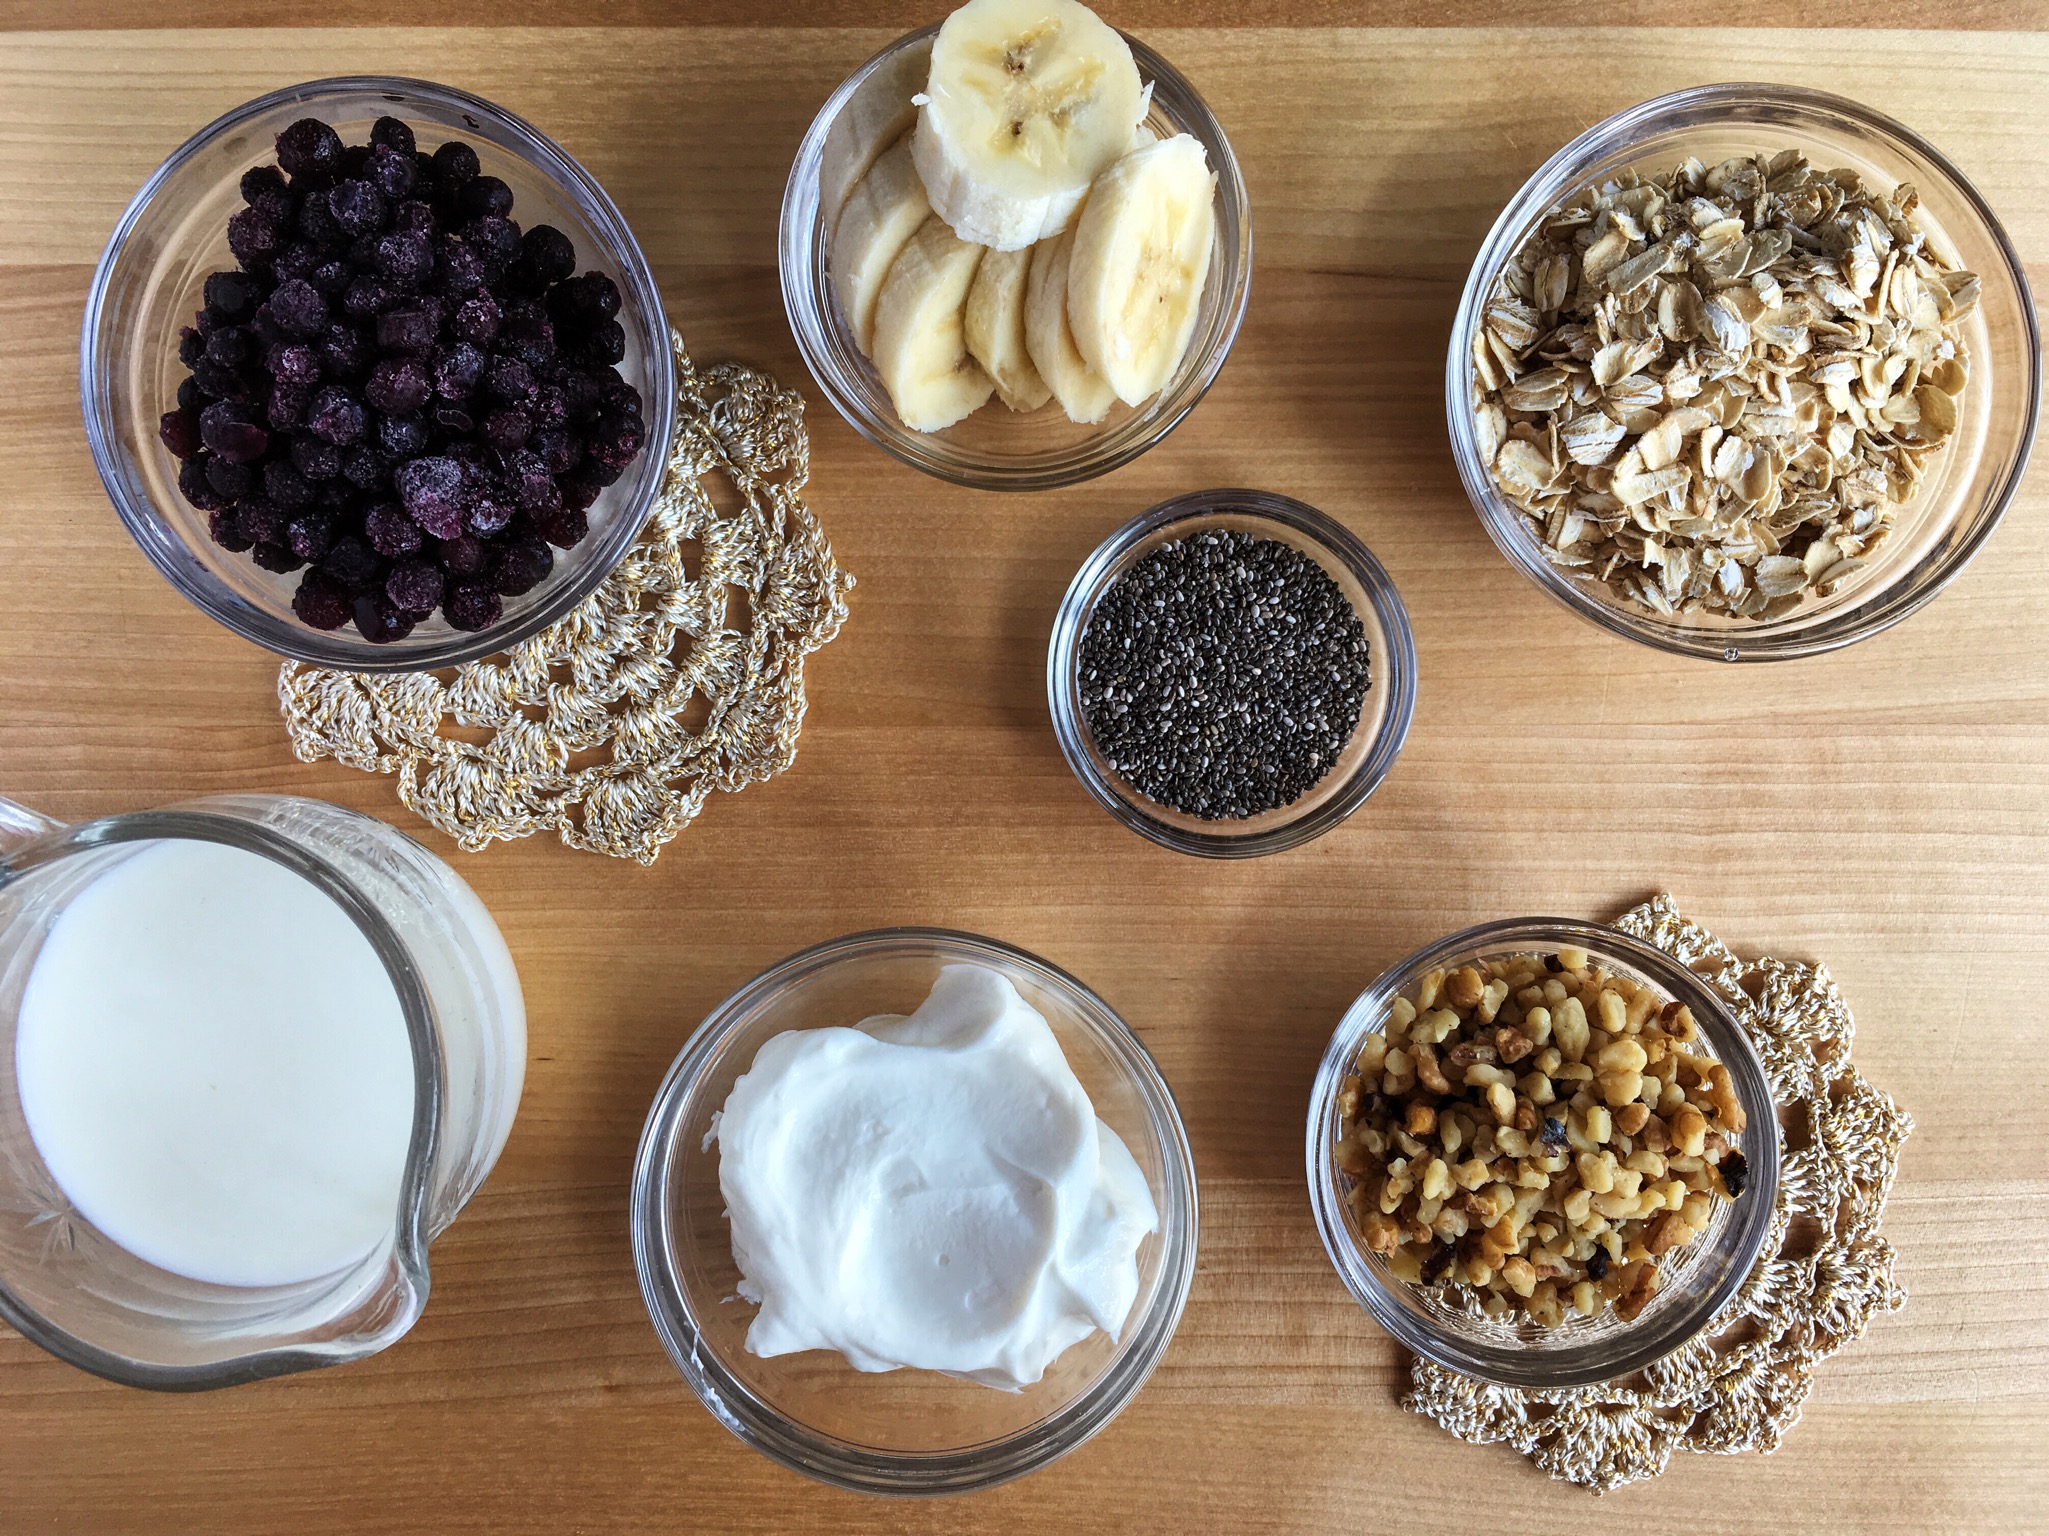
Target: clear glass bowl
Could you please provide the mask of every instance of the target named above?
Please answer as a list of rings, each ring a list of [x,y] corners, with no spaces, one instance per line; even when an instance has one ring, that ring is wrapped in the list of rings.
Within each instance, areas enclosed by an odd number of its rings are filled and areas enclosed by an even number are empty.
[[[1405,1347],[1428,1360],[1492,1383],[1530,1388],[1560,1388],[1617,1379],[1659,1359],[1700,1332],[1749,1277],[1773,1228],[1773,1209],[1780,1172],[1780,1134],[1770,1086],[1755,1050],[1724,1004],[1692,971],[1662,951],[1606,926],[1539,917],[1484,924],[1451,935],[1385,970],[1352,1004],[1335,1031],[1319,1066],[1307,1118],[1306,1161],[1311,1201],[1327,1253],[1352,1295]],[[1383,1025],[1394,998],[1412,991],[1428,971],[1521,954],[1551,952],[1565,946],[1582,947],[1596,963],[1690,1007],[1707,1052],[1727,1067],[1749,1123],[1737,1142],[1749,1168],[1749,1184],[1740,1198],[1719,1202],[1710,1229],[1661,1269],[1662,1288],[1634,1320],[1625,1322],[1610,1307],[1591,1319],[1570,1314],[1561,1327],[1470,1317],[1434,1292],[1393,1279],[1382,1257],[1367,1250],[1344,1197],[1350,1181],[1337,1170],[1333,1154],[1339,1126],[1337,1096],[1366,1036]]]
[[[901,37],[846,79],[820,110],[798,148],[780,212],[779,262],[784,305],[800,349],[818,385],[850,424],[873,443],[928,474],[965,486],[997,490],[1038,490],[1076,484],[1131,462],[1163,438],[1192,410],[1220,372],[1242,321],[1249,289],[1252,254],[1250,206],[1242,174],[1222,127],[1187,80],[1138,40],[1127,38],[1142,78],[1153,86],[1148,124],[1163,137],[1187,132],[1203,142],[1217,180],[1216,245],[1195,330],[1177,374],[1159,394],[1135,408],[1116,403],[1104,421],[1091,425],[1072,424],[1054,402],[1030,414],[1013,413],[994,400],[958,424],[937,433],[916,433],[901,425],[879,375],[861,351],[838,305],[827,270],[827,244],[845,187],[823,196],[821,183],[834,130],[859,100],[866,112],[887,116],[869,100],[877,94],[922,89],[917,60],[929,53],[937,25]]]
[[[98,470],[118,513],[147,557],[195,605],[248,640],[287,657],[360,672],[444,668],[503,650],[567,614],[593,590],[632,544],[658,492],[674,422],[676,383],[668,326],[649,266],[616,206],[581,166],[532,125],[477,97],[447,87],[403,78],[345,77],[287,87],[234,109],[187,140],[146,182],[120,219],[93,275],[81,336],[81,387],[86,428]],[[437,614],[398,642],[374,645],[349,628],[325,633],[299,622],[290,607],[301,573],[273,574],[211,543],[206,520],[177,490],[178,462],[157,439],[158,422],[187,372],[177,358],[180,330],[192,322],[208,274],[235,266],[226,238],[227,220],[242,206],[238,178],[253,166],[273,162],[275,134],[301,117],[318,116],[350,142],[364,142],[375,119],[388,114],[409,122],[426,148],[458,136],[476,148],[484,173],[502,178],[515,194],[513,217],[523,226],[551,223],[574,241],[579,271],[601,270],[619,285],[627,352],[619,371],[643,396],[649,441],[637,460],[589,509],[590,533],[574,550],[556,550],[552,574],[526,595],[506,600],[502,621],[477,634],[456,630]]]
[[[1456,462],[1470,498],[1490,536],[1512,564],[1553,598],[1610,632],[1674,653],[1731,661],[1776,660],[1815,654],[1853,643],[1897,622],[1930,601],[1967,564],[1998,524],[2025,473],[2035,434],[2041,390],[2038,328],[2022,265],[1997,219],[1970,183],[1938,150],[1910,130],[1861,104],[1825,93],[1771,84],[1725,84],[1688,89],[1653,99],[1599,123],[1565,146],[1534,174],[1496,220],[1473,265],[1453,327],[1446,370],[1446,411]],[[1624,169],[1661,174],[1690,155],[1705,162],[1796,147],[1822,168],[1848,167],[1884,189],[1908,181],[1920,192],[1919,220],[1950,243],[1982,281],[1982,301],[1963,329],[1972,364],[1958,429],[1914,499],[1896,509],[1895,529],[1864,569],[1826,598],[1812,599],[1776,620],[1758,621],[1703,614],[1660,616],[1550,565],[1516,509],[1497,489],[1477,447],[1471,403],[1473,340],[1492,284],[1538,221],[1568,196]]]
[[[1192,493],[1155,506],[1116,531],[1095,550],[1075,575],[1056,615],[1048,652],[1048,699],[1056,736],[1069,765],[1093,798],[1124,825],[1158,843],[1184,853],[1221,858],[1255,857],[1298,846],[1332,829],[1362,805],[1390,771],[1406,740],[1415,705],[1417,670],[1415,645],[1406,609],[1385,570],[1365,545],[1331,517],[1292,498],[1257,490],[1230,488]],[[1098,749],[1082,717],[1078,660],[1082,638],[1104,592],[1116,580],[1159,545],[1212,528],[1224,528],[1282,541],[1315,559],[1339,586],[1361,620],[1369,648],[1369,688],[1351,739],[1330,772],[1308,792],[1290,804],[1240,821],[1204,820],[1150,800],[1121,777]]]
[[[952,1494],[991,1486],[1044,1466],[1099,1432],[1139,1390],[1161,1358],[1178,1323],[1193,1275],[1198,1222],[1195,1174],[1182,1121],[1166,1082],[1133,1032],[1084,985],[1039,958],[994,940],[942,930],[893,929],[842,937],[795,954],[743,986],[706,1019],[680,1053],[654,1099],[634,1171],[631,1228],[640,1286],[654,1325],[676,1366],[716,1418],[746,1443],[787,1467],[837,1486],[882,1494]],[[1147,1179],[1161,1225],[1140,1247],[1138,1296],[1118,1340],[1097,1332],[1058,1357],[1041,1382],[1014,1395],[921,1369],[862,1374],[829,1350],[762,1359],[743,1345],[755,1308],[739,1299],[715,1151],[706,1144],[714,1117],[765,1041],[783,1031],[851,1024],[879,1012],[910,1012],[923,1000],[943,965],[968,961],[1002,972],[1047,1020],[1100,1117],[1122,1137]]]

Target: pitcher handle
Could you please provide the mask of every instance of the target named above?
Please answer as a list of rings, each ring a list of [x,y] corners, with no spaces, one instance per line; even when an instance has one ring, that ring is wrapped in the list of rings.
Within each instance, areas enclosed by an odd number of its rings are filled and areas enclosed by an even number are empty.
[[[46,836],[61,829],[62,824],[5,798],[0,798],[0,860],[13,849]]]

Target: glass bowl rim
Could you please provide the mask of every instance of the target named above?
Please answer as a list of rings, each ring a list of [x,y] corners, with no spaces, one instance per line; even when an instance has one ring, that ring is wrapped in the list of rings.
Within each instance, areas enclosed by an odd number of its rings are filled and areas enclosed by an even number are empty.
[[[1755,1045],[1725,1003],[1697,972],[1667,952],[1610,925],[1534,915],[1478,924],[1437,939],[1388,966],[1347,1006],[1320,1060],[1309,1100],[1305,1139],[1306,1176],[1314,1218],[1327,1255],[1348,1292],[1398,1344],[1434,1364],[1501,1386],[1538,1389],[1581,1387],[1628,1376],[1697,1338],[1750,1280],[1776,1224],[1775,1209],[1784,1156],[1769,1076]],[[1585,946],[1597,959],[1609,954],[1650,977],[1669,995],[1689,1005],[1758,1132],[1746,1200],[1736,1202],[1727,1236],[1731,1258],[1712,1285],[1690,1306],[1672,1311],[1654,1328],[1638,1328],[1568,1349],[1544,1350],[1472,1344],[1452,1337],[1403,1305],[1360,1250],[1347,1225],[1331,1147],[1337,1094],[1363,1040],[1391,1002],[1425,973],[1497,945],[1535,951],[1569,945]]]
[[[708,1411],[738,1439],[782,1466],[834,1486],[859,1492],[901,1496],[939,1496],[976,1491],[1020,1477],[1065,1455],[1102,1430],[1138,1394],[1157,1366],[1178,1327],[1194,1277],[1199,1223],[1198,1189],[1192,1151],[1178,1104],[1153,1056],[1128,1023],[1084,983],[1031,951],[982,935],[937,927],[898,926],[851,933],[807,946],[762,970],[718,1003],[682,1046],[655,1094],[635,1156],[629,1221],[637,1278],[648,1315],[671,1360]],[[1149,1309],[1128,1319],[1107,1369],[1091,1386],[1037,1423],[995,1441],[941,1452],[895,1452],[855,1445],[788,1418],[763,1401],[705,1349],[682,1286],[673,1283],[670,1182],[675,1143],[685,1128],[682,1112],[707,1067],[775,993],[846,960],[893,953],[961,961],[993,959],[1024,967],[1070,1001],[1094,1041],[1107,1048],[1145,1104],[1162,1156],[1160,1277]]]
[[[1055,734],[1067,764],[1093,799],[1125,826],[1156,843],[1181,853],[1214,858],[1247,858],[1282,852],[1314,840],[1346,820],[1375,792],[1393,768],[1411,729],[1417,694],[1417,654],[1408,612],[1390,576],[1364,541],[1332,516],[1305,502],[1273,491],[1227,487],[1188,493],[1154,505],[1116,529],[1082,562],[1061,600],[1049,639],[1047,670],[1048,703]],[[1199,523],[1226,514],[1279,525],[1317,545],[1360,584],[1391,654],[1368,658],[1386,669],[1388,707],[1369,749],[1335,793],[1292,818],[1254,830],[1200,831],[1178,827],[1155,814],[1138,794],[1098,769],[1086,749],[1086,725],[1073,705],[1071,684],[1087,616],[1115,571],[1143,541],[1175,523]]]
[[[848,74],[821,105],[799,144],[786,184],[778,223],[778,275],[786,318],[809,373],[842,418],[861,436],[896,459],[938,479],[971,489],[1028,492],[1073,486],[1104,475],[1142,456],[1180,425],[1212,388],[1235,344],[1247,310],[1253,263],[1254,236],[1249,192],[1231,142],[1206,100],[1172,64],[1133,35],[1120,31],[1144,75],[1157,87],[1161,81],[1186,105],[1198,135],[1216,159],[1217,199],[1235,212],[1239,229],[1238,251],[1226,254],[1219,229],[1218,255],[1229,257],[1223,329],[1213,350],[1180,386],[1181,397],[1145,431],[1106,451],[1098,447],[1113,434],[1102,433],[1047,463],[991,464],[948,453],[920,451],[921,439],[944,442],[932,434],[915,433],[884,420],[850,389],[829,357],[821,356],[810,328],[818,320],[812,271],[795,269],[796,252],[809,244],[799,232],[807,211],[815,218],[817,197],[807,195],[807,182],[816,183],[826,137],[856,90],[890,58],[906,47],[937,34],[942,23],[934,23],[899,36]]]
[[[1725,82],[1689,87],[1652,97],[1600,120],[1571,139],[1533,172],[1499,213],[1476,253],[1460,298],[1448,345],[1445,381],[1447,425],[1460,480],[1482,525],[1505,559],[1550,598],[1602,630],[1671,654],[1736,664],[1788,660],[1823,654],[1878,634],[1926,606],[1968,566],[2004,519],[2027,474],[2038,430],[2043,394],[2039,322],[2023,264],[2002,223],[1968,177],[1927,139],[1884,113],[1836,93],[1767,82]],[[1472,337],[1490,284],[1514,252],[1513,241],[1536,217],[1579,187],[1591,163],[1661,130],[1679,113],[1739,108],[1798,114],[1800,121],[1840,120],[1927,163],[1980,224],[2017,299],[2027,362],[2026,405],[2018,447],[2007,475],[1983,505],[1990,508],[1973,531],[1945,554],[1920,585],[1901,592],[1897,579],[1809,629],[1745,637],[1744,630],[1688,630],[1659,616],[1611,608],[1541,557],[1479,459],[1467,390]]]
[[[187,137],[152,171],[121,213],[95,265],[81,322],[79,351],[82,415],[96,471],[117,514],[144,556],[180,595],[221,626],[264,649],[296,662],[368,673],[411,672],[462,665],[510,648],[569,615],[600,585],[633,546],[661,494],[676,423],[678,383],[669,322],[650,266],[630,226],[601,184],[555,140],[518,115],[474,93],[423,79],[392,75],[338,75],[301,82],[266,92],[220,115]],[[659,464],[642,507],[623,507],[573,575],[519,620],[408,650],[325,632],[267,613],[259,626],[208,585],[193,583],[167,556],[152,533],[156,508],[145,498],[137,506],[120,474],[112,388],[103,387],[99,339],[108,295],[134,233],[172,177],[227,133],[283,105],[317,103],[344,95],[405,93],[454,112],[482,115],[519,142],[518,154],[570,204],[604,246],[602,257],[619,265],[627,298],[644,311],[655,344],[649,350],[648,438],[642,450]]]

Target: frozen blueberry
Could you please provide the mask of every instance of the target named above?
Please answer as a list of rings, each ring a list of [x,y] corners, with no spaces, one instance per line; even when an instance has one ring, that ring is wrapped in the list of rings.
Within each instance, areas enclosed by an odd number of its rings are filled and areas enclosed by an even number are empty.
[[[456,461],[445,457],[427,457],[412,460],[401,466],[394,477],[406,512],[427,531],[443,539],[453,539],[461,533],[464,478],[461,467]]]
[[[575,472],[559,477],[557,484],[566,510],[581,514],[595,502],[603,487],[580,468]]]
[[[604,411],[615,412],[638,418],[643,413],[643,401],[639,390],[624,380],[616,377],[605,382],[599,391],[599,404]]]
[[[361,491],[380,491],[385,487],[392,468],[390,458],[366,443],[349,448],[342,456],[342,477]]]
[[[364,374],[375,360],[374,351],[359,333],[343,326],[331,326],[320,344],[320,357],[324,372],[340,379],[355,379]]]
[[[307,196],[298,209],[293,227],[304,240],[316,249],[344,246],[359,232],[347,230],[335,217],[331,207],[332,191]]]
[[[623,328],[618,321],[609,319],[595,322],[574,338],[573,344],[564,348],[565,354],[587,364],[600,365],[614,365],[623,360],[625,353],[625,336]]]
[[[334,520],[330,513],[322,509],[315,509],[302,512],[290,520],[286,531],[287,545],[296,554],[307,561],[317,561],[327,554],[334,540]]]
[[[330,577],[317,569],[308,572],[302,579],[293,599],[293,611],[303,622],[316,629],[329,631],[341,628],[353,615],[353,605],[345,590]]]
[[[520,233],[516,224],[501,215],[489,215],[475,220],[462,232],[461,240],[482,259],[487,276],[503,272],[519,254]]]
[[[191,459],[203,447],[199,417],[196,412],[183,408],[163,414],[160,419],[158,433],[160,440],[168,451],[181,460]]]
[[[364,514],[364,533],[372,548],[382,555],[395,558],[411,554],[420,549],[423,537],[422,529],[395,502],[381,501],[371,505]]]
[[[415,136],[410,126],[398,118],[387,115],[377,119],[371,130],[370,143],[374,146],[390,149],[410,157],[416,152]]]
[[[317,119],[307,118],[295,122],[277,135],[275,146],[279,166],[291,177],[332,175],[341,165],[343,144],[333,128]]]
[[[466,533],[453,537],[437,539],[434,552],[436,557],[447,572],[457,576],[471,575],[483,570],[489,559],[489,551],[480,539]]]
[[[283,344],[270,348],[266,360],[266,365],[273,378],[279,382],[310,385],[320,382],[321,370],[318,356],[312,345],[301,342]]]
[[[272,319],[290,336],[307,338],[320,336],[329,324],[329,313],[326,298],[308,282],[295,278],[280,284],[268,301]]]
[[[204,287],[204,300],[208,308],[231,320],[244,319],[252,312],[259,297],[256,285],[243,273],[232,271],[220,271],[209,276]]]
[[[552,515],[541,527],[541,532],[548,542],[564,549],[573,548],[587,536],[588,524],[585,511],[575,506],[567,506]]]
[[[203,393],[213,400],[223,400],[246,406],[254,404],[257,397],[239,371],[202,355],[193,366],[193,378]]]
[[[513,195],[508,185],[501,179],[493,176],[479,175],[462,184],[457,203],[463,214],[473,220],[489,216],[507,216],[513,205]]]
[[[230,461],[215,455],[209,455],[205,462],[205,471],[208,483],[219,495],[231,501],[250,494],[257,484],[259,471],[250,464]]]
[[[406,612],[423,615],[431,613],[441,603],[445,582],[442,568],[427,559],[413,557],[397,560],[386,580],[384,592],[395,605]]]
[[[487,292],[478,292],[461,303],[456,309],[453,319],[453,330],[460,339],[480,347],[489,345],[497,334],[501,323],[501,311],[495,299]]]
[[[460,341],[447,349],[437,360],[435,367],[435,387],[438,394],[449,400],[464,400],[473,392],[485,369],[488,358],[476,346]]]
[[[486,393],[496,400],[515,405],[522,405],[531,400],[537,388],[531,369],[517,358],[499,356],[493,358],[487,366],[483,381]]]
[[[191,412],[195,415],[204,408],[208,398],[195,379],[188,377],[180,383],[175,396],[177,409]]]
[[[206,354],[207,337],[194,327],[187,327],[181,331],[178,353],[180,361],[188,368],[195,367]]]
[[[205,356],[228,368],[240,368],[250,360],[254,351],[254,340],[249,331],[236,325],[213,330],[207,338]]]
[[[371,586],[377,579],[383,562],[364,540],[352,533],[335,539],[321,560],[321,568],[344,586],[358,590]]]
[[[229,511],[231,499],[222,495],[212,487],[209,476],[211,456],[202,453],[187,460],[181,466],[178,479],[180,492],[190,504],[199,510],[211,513]]]
[[[388,201],[397,202],[410,196],[417,180],[416,165],[411,155],[380,145],[373,152],[364,172],[366,180]]]
[[[202,442],[216,455],[229,463],[244,463],[261,457],[269,445],[268,433],[251,421],[245,408],[226,401],[219,401],[207,408],[200,417]]]
[[[241,498],[236,505],[236,516],[243,533],[258,545],[284,546],[288,521],[284,511],[266,497],[252,493]]]
[[[391,643],[406,638],[415,627],[416,617],[399,609],[381,594],[366,594],[355,599],[352,610],[356,627],[365,639],[378,644]]]
[[[550,290],[547,301],[550,314],[560,323],[587,326],[617,317],[620,307],[620,294],[612,280],[601,273],[588,272],[579,277],[568,278]]]
[[[524,363],[531,369],[544,368],[556,355],[556,339],[553,326],[543,314],[531,312],[515,317],[508,315],[497,339],[497,350]]]
[[[569,433],[560,429],[545,429],[533,434],[528,445],[540,458],[550,475],[562,475],[574,468],[583,455],[582,445]]]
[[[434,274],[435,256],[432,240],[425,232],[402,228],[383,235],[377,241],[374,258],[378,270],[394,285],[409,290],[424,286]]]
[[[265,493],[280,505],[292,510],[305,506],[312,498],[312,485],[288,459],[272,458],[263,465],[262,476]]]
[[[445,187],[458,187],[479,174],[480,166],[474,149],[463,141],[451,140],[441,145],[432,155],[438,185]]]
[[[508,406],[494,410],[486,416],[482,428],[486,440],[502,453],[510,453],[522,447],[532,430],[531,418],[521,408]]]
[[[229,220],[228,235],[230,250],[240,264],[248,271],[259,272],[269,268],[282,248],[283,242],[278,222],[265,210],[253,206],[239,211]]]
[[[429,255],[432,256],[431,242],[439,227],[438,220],[430,204],[417,198],[409,198],[397,204],[392,213],[391,228],[394,233],[412,233],[427,237],[430,243]]]
[[[382,416],[377,423],[376,434],[378,446],[395,460],[403,460],[424,455],[430,446],[431,432],[425,419],[416,413]]]
[[[374,366],[364,387],[364,399],[375,410],[389,414],[402,415],[417,411],[431,396],[434,389],[426,367],[418,358],[385,358]]]
[[[273,430],[289,430],[303,425],[310,404],[311,386],[280,380],[273,385],[265,410],[266,421]]]
[[[515,510],[511,503],[486,494],[480,494],[469,499],[465,505],[463,520],[465,528],[482,538],[490,538],[503,531],[512,520]]]
[[[221,507],[208,512],[208,532],[213,542],[232,553],[247,552],[253,544],[241,531],[233,508]]]
[[[251,549],[251,559],[262,569],[281,575],[299,569],[307,563],[284,545],[259,541]]]
[[[341,452],[336,446],[310,434],[300,434],[293,438],[290,448],[290,457],[293,464],[309,482],[330,481],[340,473]]]
[[[489,628],[502,616],[502,598],[488,586],[472,583],[456,585],[446,599],[443,611],[451,627],[467,632],[480,632]]]
[[[397,302],[397,294],[390,285],[377,275],[365,274],[353,279],[344,291],[342,303],[345,312],[358,319],[369,319],[389,309]]]
[[[530,590],[546,578],[552,568],[552,551],[545,539],[528,534],[513,536],[497,550],[490,571],[490,581],[493,588],[503,596],[519,596]]]
[[[537,292],[572,275],[575,267],[575,248],[569,237],[553,226],[542,224],[528,229],[523,235],[516,270],[529,289]]]
[[[343,259],[331,259],[323,262],[307,275],[307,280],[325,296],[332,300],[339,299],[351,283],[355,275],[353,267]]]
[[[621,469],[635,458],[643,445],[644,432],[637,418],[623,415],[608,415],[599,421],[597,434],[591,442],[590,453],[600,464],[615,470]]]
[[[378,347],[386,352],[419,354],[428,352],[434,345],[437,330],[436,317],[430,312],[417,306],[390,309],[379,315],[376,321],[376,338]]]
[[[245,202],[253,206],[266,198],[282,196],[286,190],[286,181],[282,172],[274,164],[252,168],[241,176],[239,186],[241,195]]]
[[[368,415],[362,404],[344,388],[333,384],[322,388],[313,398],[308,411],[307,426],[316,435],[333,444],[344,447],[357,442],[363,437],[368,425]]]
[[[485,287],[487,276],[483,260],[475,251],[458,242],[451,241],[442,244],[435,254],[434,284],[442,292],[456,296],[467,295]]]
[[[340,183],[327,194],[326,205],[334,221],[350,238],[381,232],[389,221],[389,207],[385,194],[368,180],[348,180]]]

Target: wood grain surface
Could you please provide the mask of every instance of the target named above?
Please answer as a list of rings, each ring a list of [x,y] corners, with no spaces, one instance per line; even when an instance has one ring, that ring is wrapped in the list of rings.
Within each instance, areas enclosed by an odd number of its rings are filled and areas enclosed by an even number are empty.
[[[232,789],[311,793],[387,817],[455,858],[502,923],[528,990],[533,1045],[522,1114],[495,1177],[434,1251],[434,1296],[415,1332],[381,1357],[333,1371],[183,1399],[113,1388],[0,1337],[0,1531],[1472,1531],[1606,1527],[1676,1531],[2049,1530],[2049,472],[2040,466],[1980,559],[1925,613],[1845,654],[1736,670],[1662,657],[1604,636],[1541,599],[1492,550],[1458,488],[1442,426],[1441,367],[1457,290],[1488,221],[1534,166],[1580,127],[1643,97],[1688,83],[1757,77],[1824,86],[1876,103],[1940,144],[2001,213],[2039,293],[2049,288],[2049,47],[2034,5],[1719,7],[1759,29],[1517,30],[1524,5],[1478,5],[1475,26],[1421,30],[1287,26],[1291,5],[1136,1],[1129,21],[1207,94],[1245,163],[1258,235],[1247,324],[1217,388],[1180,431],[1140,462],[1090,486],[1024,498],[964,492],[919,477],[865,444],[817,399],[787,332],[775,279],[774,225],[787,164],[813,109],[847,71],[929,7],[705,0],[706,26],[649,0],[592,19],[677,22],[660,28],[189,30],[239,8],[0,3],[0,788],[67,819]],[[815,659],[801,756],[787,777],[716,802],[650,870],[531,842],[462,857],[397,806],[389,783],[290,756],[274,703],[275,663],[186,607],[128,543],[96,480],[78,419],[77,334],[90,267],[126,198],[167,152],[215,113],[287,81],[361,70],[429,75],[491,96],[554,134],[607,185],[639,233],[695,354],[761,364],[811,395],[815,504],[858,587],[845,635]],[[1498,1448],[1467,1447],[1397,1407],[1406,1363],[1329,1272],[1300,1182],[1301,1119],[1314,1062],[1345,1003],[1386,963],[1458,925],[1533,911],[1607,917],[1661,887],[1742,949],[1826,960],[1859,1014],[1858,1063],[1917,1119],[1888,1223],[1912,1302],[1822,1371],[1804,1419],[1775,1456],[1680,1460],[1664,1478],[1593,1503]],[[640,1307],[626,1236],[628,1164],[651,1093],[694,1023],[755,970],[816,939],[900,921],[957,925],[1026,945],[1087,980],[1142,1033],[1181,1099],[1203,1182],[1201,1264],[1184,1324],[1153,1383],[1097,1441],[1030,1479],[972,1499],[906,1507],[827,1491],[767,1463],[715,1425],[669,1366]],[[1078,562],[1117,523],[1166,495],[1215,484],[1258,484],[1320,504],[1372,544],[1409,602],[1420,652],[1421,696],[1406,753],[1382,791],[1342,829],[1301,851],[1238,865],[1187,860],[1140,842],[1096,809],[1066,771],[1044,716],[1043,651],[1057,599]],[[399,19],[385,0],[248,7],[265,22]],[[1456,19],[1455,8],[1394,4],[1299,11],[1315,21]],[[1943,27],[1919,32],[1788,30],[1798,16]],[[428,20],[488,22],[490,9],[429,3]],[[1701,8],[1651,5],[1616,15],[1692,23]],[[558,23],[567,8],[525,3],[503,20]]]

